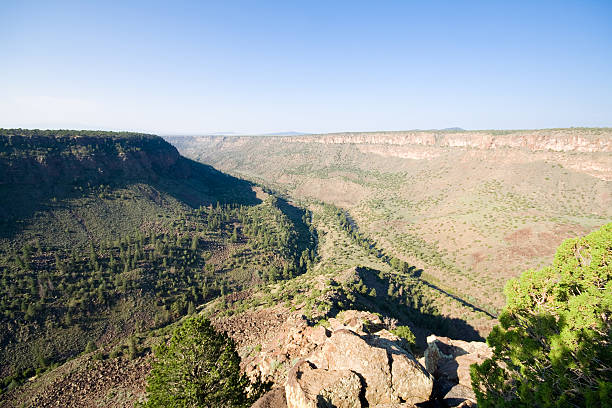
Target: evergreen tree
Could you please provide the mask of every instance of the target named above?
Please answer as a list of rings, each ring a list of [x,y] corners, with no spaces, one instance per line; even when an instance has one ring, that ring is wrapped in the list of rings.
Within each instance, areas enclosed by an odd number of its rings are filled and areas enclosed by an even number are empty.
[[[188,318],[174,333],[169,343],[158,346],[155,351],[155,358],[152,370],[147,380],[148,400],[143,407],[225,407],[248,406],[250,402],[245,390],[249,383],[247,377],[240,374],[239,359],[233,340],[224,333],[217,332],[207,319],[200,316]]]
[[[135,359],[136,358],[138,354],[138,350],[135,338],[134,336],[130,336],[128,340],[128,355],[131,360]]]
[[[609,406],[612,387],[612,222],[583,238],[566,240],[558,249],[552,266],[525,272],[519,279],[511,280],[506,287],[507,305],[499,318],[501,324],[494,328],[487,340],[493,350],[493,357],[472,368],[472,382],[480,407],[528,407]]]
[[[96,350],[97,348],[94,342],[93,341],[89,341],[85,349],[85,353],[89,353]]]

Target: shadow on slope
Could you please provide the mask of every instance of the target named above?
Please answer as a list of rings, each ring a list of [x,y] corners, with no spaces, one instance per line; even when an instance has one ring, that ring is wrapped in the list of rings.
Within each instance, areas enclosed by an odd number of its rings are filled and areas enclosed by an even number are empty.
[[[380,314],[398,319],[400,325],[410,325],[417,336],[417,344],[423,347],[426,343],[425,339],[428,334],[434,333],[438,335],[468,341],[485,341],[479,332],[464,319],[452,318],[441,315],[431,300],[426,297],[423,292],[423,283],[419,280],[400,276],[364,267],[356,267],[354,281],[348,284],[349,290],[355,297],[353,304],[338,308],[335,313],[349,306],[357,309],[380,313]]]
[[[289,219],[292,222],[294,231],[297,233],[298,240],[297,245],[299,254],[305,253],[303,252],[308,250],[310,259],[314,259],[316,255],[317,244],[317,231],[310,226],[311,218],[311,214],[303,209],[295,206],[283,198],[277,196],[276,200],[277,206]]]
[[[164,212],[167,201],[164,196],[172,197],[182,204],[192,208],[219,204],[254,205],[260,203],[253,190],[251,183],[223,173],[210,166],[180,157],[174,165],[163,171],[153,171],[147,174],[132,175],[125,172],[118,172],[106,174],[100,176],[69,181],[63,178],[52,180],[41,177],[34,179],[42,182],[14,183],[0,183],[0,239],[12,239],[18,236],[34,215],[50,214],[55,210],[61,209],[71,211],[71,201],[87,197],[99,198],[111,196],[117,191],[139,185],[149,187],[138,189],[144,199]],[[100,212],[99,217],[113,217],[113,215]],[[148,214],[139,214],[144,218]]]

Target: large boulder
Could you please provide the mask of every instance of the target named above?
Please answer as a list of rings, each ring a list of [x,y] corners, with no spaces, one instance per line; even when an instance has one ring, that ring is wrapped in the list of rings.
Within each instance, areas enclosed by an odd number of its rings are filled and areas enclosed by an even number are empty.
[[[360,395],[362,390],[361,380],[355,373],[349,370],[334,370],[318,369],[311,363],[305,360],[301,360],[290,370],[285,388],[287,406],[291,408],[317,408],[321,407],[350,408],[357,408],[361,407]]]
[[[341,329],[334,332],[327,342],[323,346],[320,352],[313,356],[313,361],[317,367],[327,370],[351,370],[361,375],[366,384],[365,399],[372,405],[393,402],[391,370],[387,349],[373,347],[362,338],[348,329]]]
[[[364,398],[370,406],[386,404],[396,404],[402,402],[413,404],[429,400],[433,386],[433,378],[414,358],[409,352],[400,347],[401,340],[386,330],[382,330],[374,334],[361,336],[349,329],[340,329],[333,332],[322,347],[309,358],[317,368],[328,370],[349,370],[359,375],[363,380],[365,387]]]

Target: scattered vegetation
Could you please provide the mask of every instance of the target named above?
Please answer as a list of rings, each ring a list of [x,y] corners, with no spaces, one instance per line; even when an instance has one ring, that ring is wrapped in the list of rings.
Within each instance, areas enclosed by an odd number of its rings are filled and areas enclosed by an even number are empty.
[[[416,343],[415,344],[416,339],[414,335],[408,326],[398,326],[396,329],[392,330],[392,333],[399,337],[403,339],[408,350],[410,351],[414,350]]]
[[[29,157],[40,157],[41,162],[53,163],[60,158],[63,175],[47,185],[36,179],[20,184],[10,178],[2,188],[23,193],[10,203],[0,199],[0,207],[5,213],[25,216],[19,206],[28,207],[30,193],[37,197],[24,218],[3,221],[0,230],[0,374],[4,390],[85,351],[89,352],[117,337],[127,338],[135,332],[166,325],[182,316],[195,313],[197,307],[207,302],[264,282],[274,282],[302,274],[314,260],[316,233],[309,227],[310,215],[262,192],[263,200],[256,200],[252,185],[193,162],[185,161],[186,169],[158,166],[173,160],[179,165],[182,159],[170,145],[156,136],[89,132],[72,132],[4,131],[0,136],[3,145],[0,166],[10,163],[13,170],[26,166]],[[100,173],[119,165],[138,168],[145,162],[152,166],[143,178],[115,171],[113,180],[70,178],[69,171],[82,176],[78,169],[96,160]],[[51,170],[44,167],[35,170],[45,175]],[[132,358],[136,355],[131,348],[128,354]]]
[[[262,187],[180,157],[174,148],[156,136],[99,132],[0,130],[0,211],[5,216],[0,221],[0,372],[2,392],[10,392],[30,378],[77,356],[97,364],[144,364],[154,342],[162,338],[149,379],[147,406],[242,406],[259,393],[262,384],[250,385],[238,372],[238,356],[228,336],[217,333],[201,313],[224,322],[241,313],[269,308],[281,313],[299,311],[313,324],[328,325],[327,319],[347,309],[369,310],[397,320],[396,334],[415,352],[428,332],[474,341],[491,328],[500,290],[508,276],[487,269],[504,259],[506,247],[528,254],[519,263],[546,260],[546,245],[537,246],[538,239],[556,240],[533,225],[569,225],[560,235],[603,223],[607,213],[588,201],[589,194],[602,184],[574,174],[573,187],[545,203],[537,192],[517,190],[488,164],[467,163],[458,177],[452,163],[464,163],[444,150],[439,161],[405,164],[391,171],[386,159],[365,162],[363,153],[353,146],[323,148],[317,144],[274,146],[259,141],[247,158],[243,151],[227,153],[239,174],[268,187]],[[552,267],[530,272],[508,286],[510,301],[489,341],[496,347],[496,356],[474,372],[483,407],[502,394],[508,406],[538,404],[552,394],[571,405],[596,404],[612,388],[604,375],[609,374],[609,274],[598,274],[596,265],[607,271],[610,226],[603,235],[593,235],[562,247]],[[269,148],[281,162],[290,154],[290,165],[280,178],[269,170]],[[555,192],[560,166],[539,163],[540,168]],[[247,356],[262,350],[261,337],[239,349]],[[273,360],[270,367],[283,371],[286,364]],[[559,393],[559,386],[573,385],[565,396]],[[525,182],[534,183],[531,168]],[[584,313],[592,306],[600,315]],[[298,205],[288,201],[290,196],[300,200]]]
[[[568,152],[492,147],[480,142],[489,137],[511,134],[522,140],[532,138],[536,144],[550,137],[570,143],[573,136],[586,140],[604,140],[611,134],[609,129],[549,129],[537,131],[507,131],[453,132],[387,132],[357,133],[286,138],[171,138],[181,151],[193,158],[272,187],[306,203],[323,202],[341,210],[366,247],[373,243],[389,257],[402,260],[420,272],[420,278],[492,315],[497,315],[504,304],[503,287],[508,280],[527,268],[540,267],[550,262],[555,249],[564,238],[583,234],[611,220],[609,200],[599,193],[610,189],[604,153]],[[450,147],[437,142],[450,139],[482,144],[477,147]],[[420,137],[431,138],[433,145],[423,145]]]

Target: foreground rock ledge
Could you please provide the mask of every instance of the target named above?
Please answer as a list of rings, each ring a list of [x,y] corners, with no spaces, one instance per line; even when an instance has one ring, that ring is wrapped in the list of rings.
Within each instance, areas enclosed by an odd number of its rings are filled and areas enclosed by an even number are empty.
[[[430,400],[433,388],[433,377],[403,346],[403,340],[383,328],[384,324],[378,316],[369,313],[349,311],[344,313],[342,319],[330,319],[331,331],[318,327],[319,336],[311,336],[315,343],[311,345],[312,353],[301,359],[289,370],[285,384],[285,405],[289,408],[310,408],[321,407],[354,408],[365,406],[383,408],[411,407],[418,403]],[[254,405],[257,407],[267,407],[273,396],[278,404],[280,389],[276,388],[273,395],[267,394]],[[378,330],[373,333],[367,333],[368,328]]]

